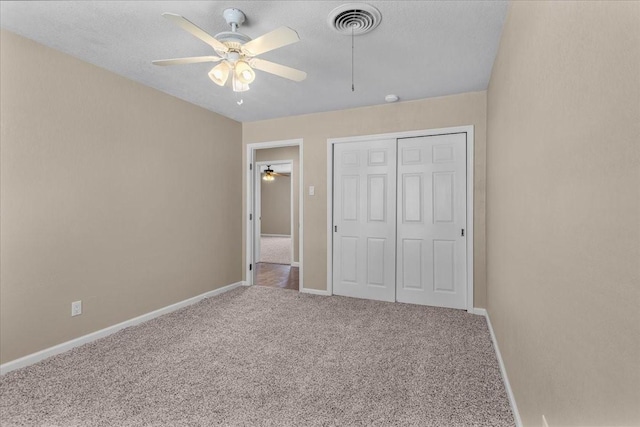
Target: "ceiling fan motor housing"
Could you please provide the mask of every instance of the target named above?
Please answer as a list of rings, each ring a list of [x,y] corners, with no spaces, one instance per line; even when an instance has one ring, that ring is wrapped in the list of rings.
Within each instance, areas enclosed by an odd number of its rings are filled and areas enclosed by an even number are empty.
[[[216,39],[224,44],[233,51],[238,51],[242,45],[252,40],[250,37],[236,30],[245,22],[246,18],[245,14],[241,10],[234,8],[228,8],[223,11],[223,16],[225,20],[231,27],[231,31],[221,32],[215,35]],[[221,56],[225,57],[224,52],[215,51]],[[233,58],[229,58],[229,54],[227,54],[227,59],[233,60]]]
[[[237,56],[235,60],[239,59],[240,55],[240,47],[244,44],[251,40],[251,38],[242,33],[236,32],[222,32],[215,35],[216,39],[221,42],[229,48],[229,52],[221,52],[216,49],[216,53],[220,56],[229,60],[233,59],[234,54]]]
[[[246,17],[244,13],[240,10],[235,8],[228,8],[223,11],[223,16],[226,21],[231,27],[233,32],[241,25],[245,22]]]

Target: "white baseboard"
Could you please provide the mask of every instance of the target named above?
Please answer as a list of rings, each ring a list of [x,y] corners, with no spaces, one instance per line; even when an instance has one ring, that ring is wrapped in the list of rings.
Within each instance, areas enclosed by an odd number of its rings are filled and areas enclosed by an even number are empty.
[[[293,261],[295,262],[291,262],[291,267],[299,267],[299,262],[297,262]]]
[[[487,317],[487,311],[485,310],[487,309],[474,307],[472,313],[473,314]]]
[[[495,350],[498,361],[508,397],[514,417],[516,427],[522,427],[523,425],[517,406],[513,392],[510,385],[506,369],[499,348],[497,341],[490,319],[489,315],[486,309],[478,308],[474,308],[474,314],[484,315],[486,318],[488,327]]]
[[[319,290],[307,288],[300,288],[298,292],[325,296],[330,296],[330,293],[326,290]]]
[[[285,237],[290,238],[291,236],[292,235],[275,234],[261,234],[261,237]]]
[[[71,340],[5,363],[0,366],[0,376],[17,369],[28,366],[50,357],[67,351],[71,349],[107,336],[127,327],[133,326],[179,309],[196,303],[206,298],[218,295],[231,290],[239,286],[246,285],[247,282],[241,281],[202,294],[159,309],[108,327],[86,335]]]

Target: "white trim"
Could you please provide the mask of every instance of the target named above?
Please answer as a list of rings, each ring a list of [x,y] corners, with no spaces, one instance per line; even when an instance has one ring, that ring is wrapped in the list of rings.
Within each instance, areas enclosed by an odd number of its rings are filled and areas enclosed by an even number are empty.
[[[297,262],[293,261],[292,263],[291,261],[291,267],[299,267],[300,263],[299,265],[299,262]]]
[[[300,288],[300,292],[309,294],[325,296],[331,296],[331,295],[328,291],[324,290],[320,290],[308,288]]]
[[[212,297],[246,284],[241,281],[209,291],[199,295],[153,311],[108,327],[42,350],[0,365],[0,375],[3,375],[11,371],[31,365],[50,357],[67,351],[71,349],[110,335],[122,329],[142,323],[171,312],[196,303],[206,298]]]
[[[487,317],[487,313],[486,309],[482,308],[478,308],[474,307],[472,313],[473,314]]]
[[[327,186],[326,190],[327,198],[327,238],[326,242],[327,248],[327,256],[326,260],[327,266],[327,276],[326,274],[327,283],[326,290],[329,295],[333,295],[333,175],[334,177],[333,168],[333,150],[334,144],[333,139],[327,139],[327,171],[326,180]]]
[[[259,237],[291,237],[290,248],[291,259],[295,259],[293,235],[294,237],[294,222],[295,224],[294,210],[293,183],[296,178],[293,169],[293,160],[286,159],[280,160],[259,161],[254,163],[255,167],[255,186],[254,224],[255,240]],[[261,219],[262,213],[261,208],[262,196],[261,192],[262,190],[261,173],[262,166],[276,166],[279,165],[289,165],[291,170],[290,181],[290,235],[272,234],[262,234]],[[254,259],[259,263],[261,251],[261,244],[259,243],[254,246]]]
[[[245,217],[245,281],[249,285],[253,285],[253,272],[250,267],[254,257],[253,250],[253,244],[255,230],[249,216],[253,213],[253,203],[254,171],[252,170],[254,161],[254,150],[249,148],[247,144],[246,153],[246,161],[245,165],[246,169],[246,211],[242,213]]]
[[[254,152],[258,149],[275,148],[291,146],[299,146],[299,151],[298,155],[299,175],[299,217],[298,236],[299,258],[298,265],[300,269],[299,274],[299,291],[304,293],[304,268],[303,264],[304,232],[304,185],[303,138],[289,140],[262,142],[246,144],[246,165],[253,165],[255,157]],[[254,192],[254,175],[255,171],[247,167],[246,172],[247,185],[246,192],[246,212],[244,212],[245,218],[246,235],[245,248],[245,278],[248,286],[253,285],[253,271],[248,269],[253,262],[253,244],[255,231],[253,225],[253,221],[249,220],[249,215],[254,209],[253,198]]]
[[[467,220],[466,229],[467,261],[467,312],[473,313],[474,288],[473,277],[474,267],[473,260],[474,232],[473,234],[474,210],[473,200],[474,186],[474,125],[454,127],[389,133],[335,138],[327,138],[327,292],[332,296],[333,274],[333,202],[333,145],[337,143],[368,141],[395,138],[395,139],[458,133],[466,133],[467,161]]]
[[[327,142],[331,144],[347,142],[355,142],[375,140],[395,138],[406,138],[413,137],[430,136],[444,134],[461,133],[468,132],[473,129],[473,125],[465,125],[467,126],[462,126],[443,128],[420,130],[410,131],[394,132],[381,134],[365,135],[347,137],[331,138],[327,139]]]
[[[474,312],[474,188],[474,151],[475,143],[474,126],[466,126],[466,132],[467,174],[467,226],[466,233],[467,255],[467,312]]]
[[[256,169],[252,176],[254,177],[253,190],[254,188],[253,207],[253,222],[254,244],[252,254],[255,263],[259,262],[261,255],[261,241],[260,237],[262,232],[261,225],[261,221],[258,219],[262,217],[261,204],[261,196],[262,198],[261,189],[261,171],[260,173],[258,162],[254,162],[254,168]]]
[[[290,247],[291,261],[293,262],[295,259],[295,246],[294,237],[300,232],[296,233],[294,227],[296,223],[295,221],[294,208],[294,180],[298,178],[295,174],[293,165],[293,161],[291,161],[290,186]],[[300,163],[300,158],[298,158],[298,163]]]
[[[502,376],[505,387],[511,407],[514,417],[516,427],[521,427],[523,426],[514,395],[510,385],[506,369],[499,348],[498,344],[490,319],[488,312],[484,309],[475,308],[480,312],[475,314],[480,314],[481,310],[484,313],[497,358]]]

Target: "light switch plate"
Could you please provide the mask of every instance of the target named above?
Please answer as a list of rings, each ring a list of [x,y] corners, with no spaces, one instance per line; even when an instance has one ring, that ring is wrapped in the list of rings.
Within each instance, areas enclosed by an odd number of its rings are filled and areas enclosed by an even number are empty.
[[[82,314],[82,301],[74,301],[76,302],[72,302],[71,315],[72,317],[75,316]]]
[[[313,186],[309,186],[309,196],[314,196],[315,194],[315,187]]]

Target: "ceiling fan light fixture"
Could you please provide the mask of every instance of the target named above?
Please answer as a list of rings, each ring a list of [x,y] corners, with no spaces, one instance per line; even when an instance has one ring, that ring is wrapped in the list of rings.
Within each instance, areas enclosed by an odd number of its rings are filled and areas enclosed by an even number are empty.
[[[238,61],[235,66],[235,73],[238,80],[242,83],[247,85],[251,83],[255,80],[255,72],[246,61]]]
[[[248,84],[244,83],[237,77],[237,73],[233,72],[232,83],[232,88],[234,92],[241,92],[248,91],[250,88]]]
[[[226,84],[230,71],[228,64],[226,62],[222,62],[210,70],[208,74],[211,80],[215,83],[220,86],[224,86]]]
[[[270,165],[268,165],[264,172],[263,180],[266,181],[273,181],[275,178],[273,174],[274,172],[274,170],[270,168]]]

